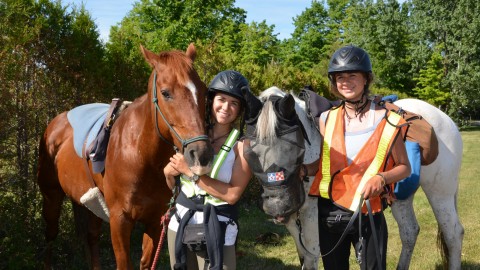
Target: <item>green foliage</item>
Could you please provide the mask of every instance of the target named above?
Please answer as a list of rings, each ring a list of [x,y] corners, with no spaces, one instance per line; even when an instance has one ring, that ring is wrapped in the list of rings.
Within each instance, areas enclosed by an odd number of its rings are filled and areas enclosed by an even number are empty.
[[[326,57],[324,47],[328,44],[326,39],[329,33],[328,22],[328,14],[322,3],[316,1],[312,1],[312,6],[304,11],[294,19],[295,30],[294,31],[291,39],[284,41],[282,53],[282,58],[287,65],[294,66],[302,70],[307,70],[311,68],[316,64]]]
[[[432,53],[432,58],[429,60],[425,69],[420,70],[419,77],[414,79],[417,83],[417,86],[413,90],[418,98],[419,98],[437,106],[444,107],[450,102],[450,92],[446,88],[442,86],[442,81],[444,77],[444,66],[442,60],[443,60],[439,52]]]
[[[96,27],[85,9],[75,9],[69,14],[59,1],[53,2],[45,0],[34,1],[20,0],[1,0],[0,5],[0,82],[0,94],[4,101],[0,105],[0,154],[0,254],[1,258],[0,269],[38,269],[38,258],[42,251],[43,235],[40,203],[41,199],[35,182],[36,162],[38,155],[38,141],[44,131],[47,122],[60,112],[79,104],[85,103],[102,97],[102,92],[98,89],[104,85],[101,76],[103,69],[103,47],[99,41]]]
[[[348,8],[349,20],[345,21],[345,38],[346,44],[350,43],[355,44],[363,48],[370,54],[374,73],[380,86],[403,92],[409,93],[413,86],[412,75],[409,71],[410,67],[408,50],[409,46],[408,25],[408,9],[405,5],[401,7],[396,0],[380,1],[375,1],[359,1]]]
[[[414,38],[415,42],[413,48],[415,57],[421,61],[418,67],[418,71],[426,66],[422,63],[428,62],[438,46],[442,48],[441,55],[444,66],[444,78],[441,85],[449,91],[452,100],[447,112],[459,122],[463,118],[460,108],[478,109],[480,89],[479,73],[480,69],[478,58],[480,47],[478,40],[480,33],[480,21],[478,17],[480,10],[480,3],[474,0],[446,1],[432,0],[426,1],[412,0],[413,7],[411,17],[411,24],[416,26],[417,34]]]

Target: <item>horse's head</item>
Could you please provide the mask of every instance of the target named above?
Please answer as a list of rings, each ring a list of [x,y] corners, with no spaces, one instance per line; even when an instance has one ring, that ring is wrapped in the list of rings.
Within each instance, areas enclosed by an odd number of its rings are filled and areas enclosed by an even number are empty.
[[[183,153],[190,168],[196,174],[201,175],[210,172],[213,156],[213,149],[206,135],[205,122],[205,98],[207,91],[205,84],[201,81],[196,71],[193,67],[193,62],[196,56],[196,49],[191,43],[186,52],[176,51],[167,51],[156,55],[143,47],[141,49],[145,59],[153,68],[149,83],[149,92],[148,96],[152,101],[153,107],[151,111],[154,121],[152,128],[157,129],[157,133],[164,143],[169,144]]]
[[[305,132],[295,110],[295,101],[293,95],[287,94],[285,95],[269,95],[262,97],[263,107],[258,115],[246,119],[247,129],[244,154],[254,174],[263,187],[262,199],[264,212],[283,222],[292,214],[299,210],[305,200],[304,184],[299,176],[300,167],[303,162],[305,150],[304,144]]]

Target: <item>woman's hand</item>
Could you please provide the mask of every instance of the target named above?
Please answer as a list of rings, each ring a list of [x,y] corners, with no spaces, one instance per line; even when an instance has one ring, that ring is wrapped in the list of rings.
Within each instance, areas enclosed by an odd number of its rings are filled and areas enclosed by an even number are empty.
[[[382,176],[377,174],[371,178],[367,182],[364,187],[362,191],[364,199],[367,199],[375,197],[381,195],[381,194],[384,190],[385,181],[383,177]]]
[[[175,185],[175,176],[177,176],[181,173],[175,169],[170,162],[164,168],[164,173],[168,187],[171,189],[173,189]]]
[[[299,175],[300,179],[304,181],[308,181],[308,169],[306,165],[304,164],[302,164],[299,171]]]
[[[190,176],[191,172],[189,167],[186,161],[185,160],[184,155],[180,153],[177,153],[171,157],[169,165],[171,165],[173,168],[174,169],[180,173]]]

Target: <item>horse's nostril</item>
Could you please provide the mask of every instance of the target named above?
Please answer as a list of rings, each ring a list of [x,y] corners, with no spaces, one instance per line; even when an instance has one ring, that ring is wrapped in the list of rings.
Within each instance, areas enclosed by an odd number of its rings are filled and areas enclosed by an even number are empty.
[[[190,160],[195,161],[196,159],[196,151],[194,149],[190,149],[188,152],[188,153]]]

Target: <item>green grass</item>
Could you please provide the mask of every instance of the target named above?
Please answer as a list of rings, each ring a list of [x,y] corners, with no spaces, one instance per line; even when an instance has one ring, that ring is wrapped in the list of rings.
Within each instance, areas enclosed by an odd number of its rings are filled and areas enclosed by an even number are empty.
[[[240,221],[241,228],[238,248],[239,252],[238,263],[238,269],[299,269],[300,264],[293,241],[284,226],[274,225],[264,213],[254,206],[249,209],[243,209]],[[462,254],[462,269],[480,269],[480,227],[479,216],[477,208],[478,202],[477,198],[480,193],[480,164],[478,154],[480,150],[480,131],[479,128],[461,132],[464,145],[463,161],[460,174],[458,198],[457,202],[460,219],[465,231]],[[437,223],[432,210],[423,191],[421,189],[415,194],[414,207],[420,228],[420,232],[412,258],[410,269],[442,269],[440,254],[436,244]],[[389,239],[387,263],[387,269],[395,269],[401,250],[401,245],[397,225],[388,208],[386,216],[389,227]],[[276,233],[280,236],[277,242],[265,244],[257,243],[255,240],[258,236],[272,232]],[[351,260],[351,269],[359,269],[352,252]],[[318,269],[322,269],[321,261]]]
[[[287,270],[300,269],[300,264],[293,240],[284,226],[275,224],[256,206],[242,206],[240,216],[240,231],[238,247],[237,269]],[[477,198],[480,193],[480,168],[478,156],[480,152],[480,128],[467,130],[462,132],[464,147],[462,167],[460,174],[458,204],[460,218],[465,230],[462,257],[462,269],[480,269],[480,225],[477,207],[478,202]],[[436,245],[437,224],[430,206],[422,190],[418,190],[415,198],[414,207],[420,228],[420,232],[414,252],[410,269],[414,270],[433,269],[438,270],[442,269],[440,254]],[[71,242],[75,235],[69,234],[60,236],[55,245],[56,249],[55,254],[57,265],[62,265],[59,269],[85,269],[85,259],[77,244]],[[401,245],[397,225],[388,209],[386,215],[389,226],[389,239],[387,261],[387,269],[395,269],[401,249]],[[115,263],[109,237],[109,230],[105,223],[102,239],[102,265],[104,269],[115,269]],[[132,238],[131,258],[137,270],[141,255],[141,234],[144,229],[140,225],[135,228]],[[169,269],[168,257],[165,243],[156,269]],[[352,269],[359,269],[352,252],[350,263]],[[270,235],[265,241],[261,242],[256,239],[263,235]],[[251,189],[244,197],[257,196]],[[323,268],[320,261],[319,269]],[[72,244],[77,249],[71,249]],[[16,269],[14,266],[7,269]]]

